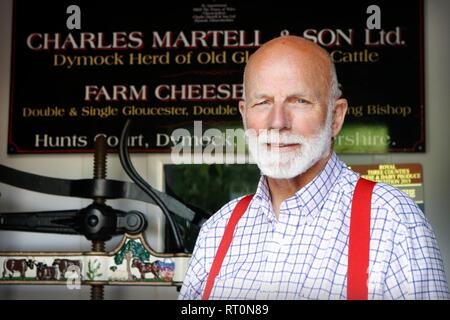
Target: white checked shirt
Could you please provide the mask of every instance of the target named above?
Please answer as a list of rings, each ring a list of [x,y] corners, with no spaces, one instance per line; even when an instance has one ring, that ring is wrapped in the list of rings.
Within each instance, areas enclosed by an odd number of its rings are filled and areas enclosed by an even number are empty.
[[[262,177],[247,211],[236,226],[233,239],[211,292],[210,299],[347,299],[347,278],[349,227],[352,197],[359,175],[350,170],[334,153],[325,167],[317,177],[293,196],[282,203],[278,221],[273,211],[266,178]],[[379,183],[374,188],[372,200],[368,299],[450,299],[441,256],[432,228],[416,204],[402,192],[387,184]],[[204,224],[199,234],[183,285],[178,299],[201,299],[209,272],[227,223],[239,199],[235,199],[224,206]]]

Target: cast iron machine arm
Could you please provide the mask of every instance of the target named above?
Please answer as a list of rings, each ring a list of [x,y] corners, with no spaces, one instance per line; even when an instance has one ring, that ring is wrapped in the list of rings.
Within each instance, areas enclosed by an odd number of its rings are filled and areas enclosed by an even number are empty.
[[[181,202],[151,187],[137,172],[131,162],[126,144],[130,123],[128,119],[121,134],[119,154],[122,167],[135,183],[106,179],[106,143],[105,136],[99,136],[95,142],[94,167],[94,179],[71,180],[47,177],[28,173],[0,165],[0,182],[24,189],[55,195],[93,199],[93,203],[84,208],[76,210],[0,213],[0,230],[10,230],[83,235],[92,242],[92,252],[105,252],[104,242],[110,240],[112,236],[126,233],[131,235],[144,232],[147,226],[146,217],[140,211],[132,211],[126,212],[115,209],[105,204],[106,200],[122,198],[142,201],[156,205],[160,207],[166,219],[172,237],[166,251],[187,253],[191,252],[195,243],[189,235],[198,233],[201,225],[207,218],[204,213],[195,213]],[[91,299],[103,299],[103,284],[91,284]],[[185,222],[175,221],[174,216]]]

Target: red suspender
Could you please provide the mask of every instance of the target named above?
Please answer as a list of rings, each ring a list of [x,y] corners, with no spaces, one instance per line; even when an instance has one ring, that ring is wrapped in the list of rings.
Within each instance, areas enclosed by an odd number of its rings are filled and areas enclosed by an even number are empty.
[[[376,183],[362,178],[360,178],[356,185],[352,201],[352,205],[349,236],[348,270],[347,283],[347,300],[368,300],[368,275],[369,261],[371,204],[372,192]]]
[[[240,219],[247,209],[250,202],[254,195],[248,195],[241,199],[236,206],[231,215],[230,219],[227,224],[222,238],[220,243],[209,274],[207,280],[204,291],[202,299],[204,300],[208,300],[212,289],[214,284],[215,279],[219,272],[223,261],[226,254],[231,243],[234,231],[237,224]]]
[[[375,182],[360,178],[357,183],[352,200],[352,206],[350,226],[349,255],[348,260],[347,299],[368,299],[368,290],[367,286],[368,280],[369,249],[370,237],[370,218],[371,200],[372,192]],[[222,264],[232,240],[233,234],[236,226],[241,217],[245,213],[253,195],[248,195],[239,201],[232,213],[220,243],[207,280],[202,298],[204,300],[208,300],[214,284],[215,279],[219,272]]]

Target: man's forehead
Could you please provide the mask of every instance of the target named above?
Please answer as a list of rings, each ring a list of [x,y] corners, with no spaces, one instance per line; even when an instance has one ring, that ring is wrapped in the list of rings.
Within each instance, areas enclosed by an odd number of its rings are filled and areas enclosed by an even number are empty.
[[[264,64],[260,66],[255,65],[248,73],[244,82],[248,98],[262,95],[273,96],[287,96],[291,95],[304,96],[320,96],[327,93],[323,91],[329,89],[330,76],[327,70],[316,66],[312,66],[307,63],[301,64],[291,64],[278,61],[277,62]]]
[[[304,86],[300,85],[280,86],[271,86],[270,84],[262,85],[259,84],[254,85],[250,85],[246,94],[247,99],[253,100],[268,99],[277,99],[288,100],[294,98],[304,98],[308,99],[319,100],[324,95],[323,88],[319,86]]]

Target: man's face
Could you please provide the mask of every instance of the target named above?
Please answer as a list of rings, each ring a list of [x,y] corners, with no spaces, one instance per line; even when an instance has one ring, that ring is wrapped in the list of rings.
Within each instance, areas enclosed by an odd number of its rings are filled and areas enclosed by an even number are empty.
[[[328,155],[332,136],[331,125],[332,113],[328,109],[330,93],[329,85],[330,81],[328,67],[321,61],[316,59],[311,55],[303,55],[298,52],[274,48],[255,57],[247,68],[246,75],[244,82],[246,98],[245,103],[241,101],[240,108],[248,134],[250,153],[260,168],[263,174],[273,178],[292,178],[305,172],[321,158]]]

